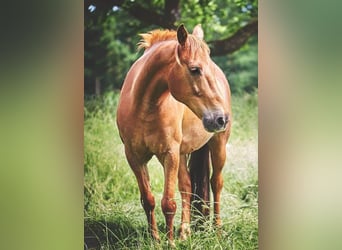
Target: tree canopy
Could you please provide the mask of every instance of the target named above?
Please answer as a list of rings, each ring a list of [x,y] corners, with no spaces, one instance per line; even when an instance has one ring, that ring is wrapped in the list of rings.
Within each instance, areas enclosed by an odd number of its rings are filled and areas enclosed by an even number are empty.
[[[131,65],[142,53],[137,51],[136,44],[141,38],[137,35],[157,28],[176,29],[179,24],[184,23],[189,31],[197,24],[201,23],[205,34],[205,39],[210,48],[213,59],[223,70],[227,76],[233,92],[250,91],[257,87],[257,42],[258,22],[257,18],[258,12],[257,0],[191,0],[187,1],[173,0],[149,0],[145,1],[129,0],[85,0],[85,94],[94,94],[96,80],[101,83],[102,91],[111,88],[121,88],[125,76]]]

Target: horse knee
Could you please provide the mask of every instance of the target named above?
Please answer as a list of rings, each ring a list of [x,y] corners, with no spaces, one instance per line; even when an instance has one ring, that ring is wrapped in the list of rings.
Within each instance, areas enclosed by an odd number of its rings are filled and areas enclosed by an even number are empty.
[[[162,211],[166,217],[166,215],[174,215],[176,211],[176,203],[173,199],[167,198],[163,198],[161,202]]]
[[[149,194],[143,197],[141,197],[141,203],[143,207],[146,212],[149,211],[150,211],[154,210],[155,206],[155,200],[153,195],[151,194]]]

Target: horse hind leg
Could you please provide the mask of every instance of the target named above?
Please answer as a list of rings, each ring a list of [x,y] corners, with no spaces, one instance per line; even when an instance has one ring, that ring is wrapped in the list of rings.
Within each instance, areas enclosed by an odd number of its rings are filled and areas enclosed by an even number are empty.
[[[206,143],[203,147],[191,153],[191,156],[189,162],[189,167],[191,179],[192,193],[191,201],[192,205],[192,216],[195,222],[195,226],[197,229],[201,229],[205,222],[209,219],[210,213],[210,185],[209,181],[210,173],[210,166],[209,147]]]

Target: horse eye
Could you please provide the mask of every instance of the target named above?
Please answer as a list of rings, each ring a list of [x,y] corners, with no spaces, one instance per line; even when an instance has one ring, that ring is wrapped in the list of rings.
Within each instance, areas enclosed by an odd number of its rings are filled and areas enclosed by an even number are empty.
[[[190,67],[189,69],[191,74],[194,75],[200,75],[201,74],[201,70],[200,67]]]

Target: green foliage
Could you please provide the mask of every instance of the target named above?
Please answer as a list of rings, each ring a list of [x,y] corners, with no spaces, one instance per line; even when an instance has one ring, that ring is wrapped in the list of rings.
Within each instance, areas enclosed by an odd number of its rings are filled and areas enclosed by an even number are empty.
[[[137,183],[133,173],[127,163],[115,120],[115,114],[118,98],[118,93],[109,92],[100,97],[85,99],[84,116],[84,165],[85,240],[89,247],[95,246],[99,249],[167,249],[164,217],[161,210],[160,203],[163,191],[163,168],[154,157],[149,164],[149,169],[151,185],[156,201],[156,218],[162,241],[159,245],[152,241],[148,234],[146,217],[140,203],[140,196]],[[191,237],[183,242],[176,237],[176,242],[177,249],[258,249],[258,183],[257,160],[257,107],[258,97],[256,92],[251,94],[237,95],[232,95],[233,107],[233,123],[232,134],[227,146],[228,158],[226,165],[223,171],[224,183],[221,199],[221,207],[222,229],[216,229],[208,221],[202,230],[192,232]],[[178,228],[180,223],[181,197],[177,191],[176,201],[178,209],[175,218],[175,227]]]
[[[231,134],[232,139],[242,141],[246,140],[250,140],[257,137],[258,133],[258,109],[257,111],[258,103],[258,96],[256,91],[250,94],[246,93],[239,95],[232,95],[233,111],[233,131],[232,136]],[[256,122],[250,122],[254,120]]]
[[[85,35],[85,88],[86,92],[89,92],[88,85],[93,85],[96,77],[100,77],[101,82],[104,87],[103,87],[102,91],[121,88],[123,80],[130,66],[138,57],[135,47],[130,38],[130,34],[126,33],[131,29],[125,29],[115,15],[109,15],[104,19],[95,24],[91,24],[86,28]],[[134,22],[129,25],[136,25]],[[122,11],[120,14],[125,14]]]
[[[141,21],[128,13],[127,8],[135,4],[139,5],[158,14],[163,15],[165,1],[161,0],[145,1],[136,2],[127,0],[121,6],[110,10],[96,19],[96,10],[87,14],[85,21],[85,94],[93,94],[95,89],[94,85],[96,78],[100,79],[102,91],[116,89],[120,89],[124,80],[126,74],[133,63],[142,53],[137,51],[136,46],[140,39],[139,34],[161,27]],[[191,0],[189,1],[180,1],[179,9],[180,15],[179,19],[174,23],[177,27],[181,22],[185,24],[190,32],[196,24],[201,23],[204,30],[206,41],[221,40],[230,36],[252,19],[257,17],[257,0]],[[232,55],[222,56],[214,59],[226,74],[231,83],[233,93],[240,93],[247,90],[251,92],[257,85],[257,41],[255,38],[252,43]]]
[[[193,27],[198,24],[201,23],[205,33],[205,40],[210,41],[218,39],[222,39],[231,35],[253,18],[257,18],[257,1],[255,0],[217,0],[213,1],[207,0],[191,0],[189,1],[184,1],[181,9],[182,15],[182,19],[177,22],[177,24],[184,23],[190,27]]]
[[[257,39],[251,39],[248,43],[239,50],[233,53],[224,56],[214,57],[213,59],[221,68],[225,74],[229,82],[232,93],[241,95],[245,92],[252,93],[257,89],[258,85],[258,54]]]

